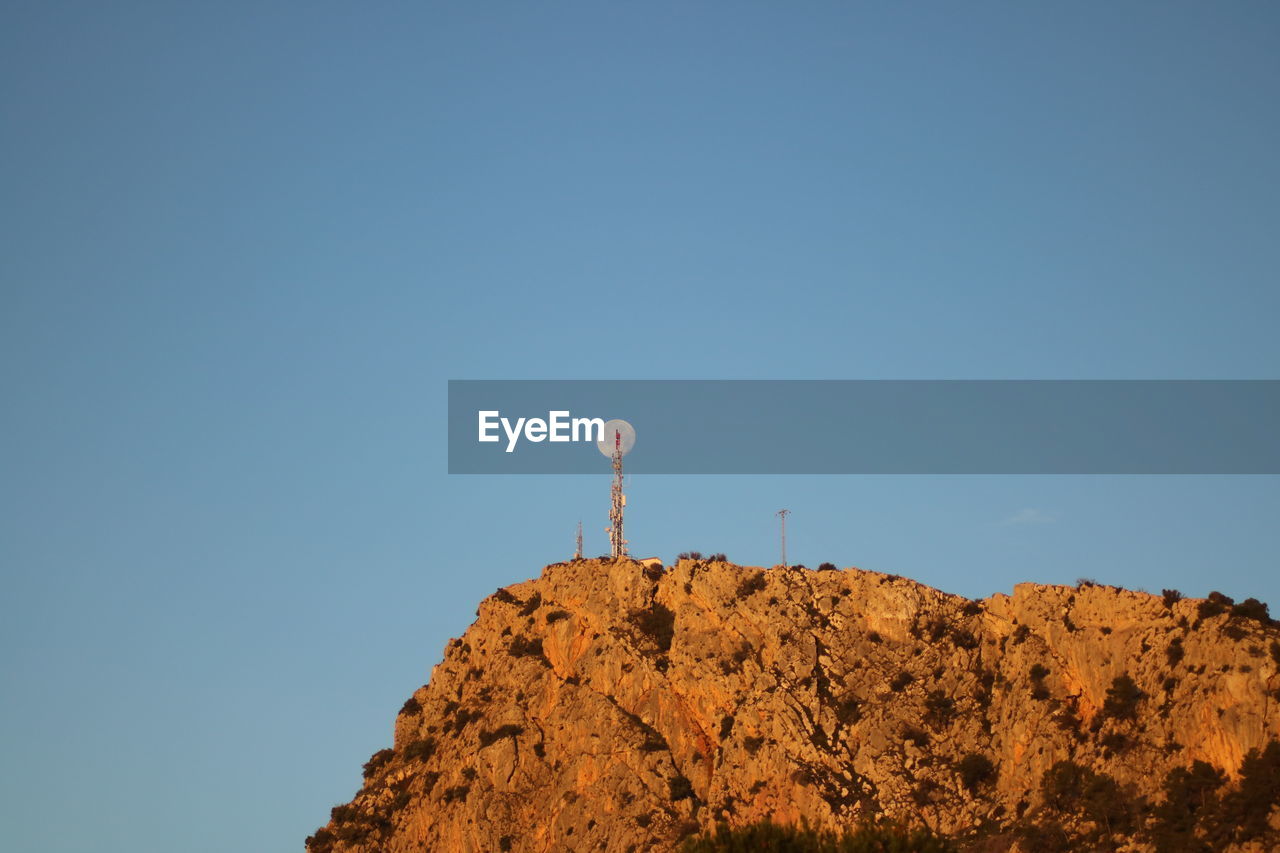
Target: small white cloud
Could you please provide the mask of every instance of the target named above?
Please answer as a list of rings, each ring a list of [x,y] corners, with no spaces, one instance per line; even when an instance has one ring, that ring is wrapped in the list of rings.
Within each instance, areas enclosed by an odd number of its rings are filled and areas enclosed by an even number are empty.
[[[1022,508],[999,522],[999,526],[1042,524],[1056,521],[1056,515],[1035,508]]]

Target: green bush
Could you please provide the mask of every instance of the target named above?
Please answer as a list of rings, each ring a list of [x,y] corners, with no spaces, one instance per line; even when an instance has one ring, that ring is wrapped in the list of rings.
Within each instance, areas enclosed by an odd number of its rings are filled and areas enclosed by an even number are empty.
[[[694,797],[694,791],[691,783],[689,779],[681,774],[668,779],[669,799],[674,802],[680,800]]]
[[[1113,753],[1118,753],[1122,752],[1130,746],[1130,739],[1125,735],[1118,732],[1110,732],[1102,737],[1099,742],[1101,746]]]
[[[1157,853],[1218,850],[1260,841],[1269,849],[1276,849],[1277,835],[1269,824],[1269,817],[1280,804],[1280,743],[1272,739],[1265,748],[1250,750],[1241,765],[1239,784],[1227,789],[1225,774],[1203,761],[1197,761],[1188,767],[1172,769],[1163,781],[1163,799],[1153,810],[1147,840],[1153,843]]]
[[[512,657],[518,658],[523,657],[544,657],[544,651],[541,638],[528,638],[523,635],[518,635],[513,638],[508,649],[508,654]]]
[[[1217,803],[1217,791],[1225,780],[1215,768],[1203,761],[1197,761],[1189,768],[1175,768],[1167,774],[1163,784],[1164,800],[1154,811],[1151,836],[1159,853],[1173,853],[1177,851],[1206,849],[1196,837],[1197,824],[1215,810]]]
[[[1200,619],[1210,618],[1221,614],[1234,605],[1234,600],[1230,597],[1216,591],[1211,591],[1206,599],[1197,606],[1197,614]]]
[[[1184,658],[1185,651],[1181,637],[1176,637],[1170,641],[1166,651],[1167,662],[1170,667],[1174,667]]]
[[[818,571],[837,571],[838,569],[836,565],[832,563],[828,562],[822,562],[818,567]]]
[[[442,802],[447,804],[457,801],[465,801],[469,794],[470,790],[470,785],[459,785],[448,788],[444,791],[441,798]]]
[[[866,824],[854,830],[846,830],[841,833],[814,829],[807,826],[778,825],[767,821],[731,829],[725,824],[719,824],[716,828],[685,840],[679,849],[680,853],[954,853],[957,849],[952,843],[931,833],[926,829],[910,829],[890,823]]]
[[[890,688],[895,692],[901,692],[904,688],[915,680],[911,673],[905,670],[901,670],[890,683]]]
[[[522,604],[522,602],[505,588],[500,588],[491,596],[498,601],[507,604]]]
[[[1022,843],[1021,848],[1031,853],[1073,853],[1076,849],[1072,839],[1058,821],[1041,821],[1037,823],[1027,823],[1018,825],[1017,834]]]
[[[1145,693],[1139,689],[1131,677],[1126,674],[1114,679],[1111,686],[1107,690],[1101,713],[1105,717],[1116,719],[1132,719],[1136,718],[1137,704],[1146,697]]]
[[[929,736],[925,731],[917,727],[911,726],[907,726],[902,731],[901,736],[902,740],[909,742],[919,748],[925,748],[929,743]]]
[[[1113,777],[1103,773],[1098,773],[1069,761],[1058,761],[1042,776],[1041,793],[1047,807],[1062,814],[1080,814],[1097,826],[1099,832],[1109,835],[1116,832],[1123,832],[1132,827],[1133,805]]]
[[[1041,793],[1046,806],[1056,811],[1067,813],[1074,811],[1077,807],[1084,785],[1092,775],[1092,771],[1071,761],[1064,760],[1056,763],[1043,774],[1041,782]]]
[[[675,615],[671,610],[660,603],[654,602],[649,609],[635,610],[630,615],[630,620],[640,633],[649,638],[660,651],[665,653],[670,650],[673,640]]]
[[[975,792],[980,785],[994,778],[995,774],[995,766],[986,756],[979,753],[971,753],[964,756],[957,764],[956,769],[960,776],[963,786],[971,792]]]
[[[411,695],[403,705],[399,713],[400,716],[410,716],[420,714],[422,709],[420,703]]]
[[[1246,755],[1240,770],[1241,779],[1237,788],[1223,796],[1213,832],[1215,840],[1224,846],[1231,843],[1242,843],[1261,838],[1269,832],[1268,818],[1273,809],[1280,805],[1280,743],[1272,739],[1263,750],[1253,749]]]
[[[535,592],[526,602],[519,611],[520,616],[529,616],[541,606],[542,600],[540,593]]]
[[[482,748],[490,745],[501,739],[508,737],[514,738],[523,733],[523,727],[515,724],[505,724],[493,730],[481,730],[479,737],[479,746]]]
[[[738,599],[742,600],[747,598],[756,592],[764,590],[766,586],[766,579],[763,572],[755,572],[750,576],[742,580],[738,585],[736,593]]]
[[[860,701],[855,697],[850,696],[842,700],[836,705],[835,710],[836,718],[839,724],[847,726],[858,722],[861,718]]]
[[[341,830],[344,825],[358,825],[363,822],[364,814],[353,804],[346,804],[333,807],[330,814],[330,819],[341,836]]]
[[[569,613],[563,610],[553,610],[546,613],[545,620],[548,624],[552,624],[561,621],[570,617]]]
[[[955,701],[948,696],[944,691],[935,689],[928,694],[925,701],[926,711],[924,719],[927,723],[936,728],[941,728],[951,721],[955,714],[956,708]]]
[[[433,755],[436,748],[436,744],[433,738],[428,737],[411,742],[405,746],[403,753],[406,761],[419,760],[425,761]]]
[[[1163,603],[1166,608],[1171,609],[1175,603],[1183,598],[1183,594],[1178,589],[1164,589],[1162,592]]]
[[[461,733],[471,723],[483,718],[483,712],[479,709],[474,710],[466,708],[461,708],[454,716],[452,726],[455,731]],[[449,723],[444,726],[445,731],[449,731]]]
[[[331,820],[334,830],[322,829],[313,836],[308,848],[313,850],[330,849],[335,840],[352,844],[364,843],[371,835],[389,830],[392,825],[385,815],[366,811],[353,803],[336,806],[331,810]]]
[[[1134,826],[1134,805],[1130,799],[1122,790],[1114,778],[1106,774],[1098,774],[1090,785],[1086,786],[1082,799],[1083,814],[1105,835],[1131,832]]]
[[[337,839],[332,832],[325,827],[321,827],[312,835],[307,837],[304,843],[306,850],[310,853],[329,853]]]
[[[383,749],[374,753],[368,761],[363,766],[363,778],[367,780],[373,776],[387,764],[395,755],[394,750],[390,749]]]
[[[1033,699],[1041,701],[1049,699],[1051,695],[1048,687],[1044,684],[1044,680],[1051,671],[1038,662],[1030,668],[1029,675],[1032,682],[1031,696]]]
[[[1252,597],[1231,608],[1232,617],[1255,620],[1265,625],[1271,622],[1268,605]]]
[[[1072,706],[1062,706],[1052,718],[1055,723],[1062,731],[1079,732],[1081,721],[1075,710]]]

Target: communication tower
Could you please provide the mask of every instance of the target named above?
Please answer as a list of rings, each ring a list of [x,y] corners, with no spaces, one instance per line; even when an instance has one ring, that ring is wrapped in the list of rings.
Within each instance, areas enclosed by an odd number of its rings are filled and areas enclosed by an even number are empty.
[[[612,557],[616,558],[627,555],[626,542],[624,535],[624,511],[626,503],[626,497],[623,491],[623,455],[621,449],[621,432],[614,431],[614,450],[612,456],[614,476],[611,493],[610,527],[609,531]]]
[[[577,524],[576,543],[576,548],[574,558],[576,560],[581,560],[583,557],[583,540],[582,523],[580,519]]]
[[[606,529],[609,535],[612,558],[628,556],[627,541],[624,536],[624,513],[626,498],[623,489],[623,456],[632,449],[635,441],[635,431],[628,422],[621,420],[611,420],[605,424],[602,440],[597,444],[600,451],[611,458],[614,475],[611,493],[610,526]]]

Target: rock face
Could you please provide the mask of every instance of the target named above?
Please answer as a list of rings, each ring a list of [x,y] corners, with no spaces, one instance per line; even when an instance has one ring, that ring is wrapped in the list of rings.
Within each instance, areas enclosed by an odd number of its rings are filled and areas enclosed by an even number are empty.
[[[541,577],[500,590],[481,603],[477,619],[395,718],[394,747],[370,758],[362,790],[307,842],[311,851],[630,851],[675,849],[681,836],[724,820],[733,826],[767,818],[841,828],[878,814],[965,839],[981,828],[983,850],[1033,849],[1012,827],[1049,812],[1041,782],[1054,763],[1068,761],[1112,779],[1137,806],[1129,838],[1107,838],[1105,849],[1152,849],[1138,829],[1160,802],[1168,771],[1203,761],[1235,780],[1248,754],[1280,736],[1280,630],[1263,615],[1253,618],[1208,603],[1087,584],[1079,588],[1027,584],[977,603],[891,575],[855,570],[762,569],[686,559],[665,571],[630,561],[583,560],[546,567]],[[1070,829],[1088,818],[1060,811],[1053,818]]]

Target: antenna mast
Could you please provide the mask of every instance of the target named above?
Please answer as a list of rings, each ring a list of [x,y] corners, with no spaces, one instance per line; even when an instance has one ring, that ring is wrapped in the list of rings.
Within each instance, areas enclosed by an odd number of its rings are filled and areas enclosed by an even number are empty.
[[[623,491],[623,473],[621,432],[615,428],[614,433],[615,438],[612,458],[614,477],[611,493],[611,508],[609,516],[611,524],[609,531],[612,557],[616,559],[628,555],[623,530],[623,516],[626,500]]]
[[[596,446],[601,453],[611,459],[614,475],[611,494],[610,525],[606,528],[609,538],[612,559],[616,559],[628,556],[627,541],[624,536],[623,518],[626,499],[623,490],[623,464],[622,457],[633,448],[635,441],[635,430],[626,420],[615,419],[606,422]],[[613,442],[608,441],[609,433],[613,433]]]
[[[581,560],[583,557],[583,540],[582,523],[580,519],[577,524],[576,543],[576,548],[574,558],[576,560]]]
[[[783,568],[787,566],[786,547],[786,517],[791,511],[787,509],[781,509],[776,513],[781,519],[781,556]]]

